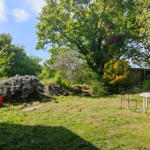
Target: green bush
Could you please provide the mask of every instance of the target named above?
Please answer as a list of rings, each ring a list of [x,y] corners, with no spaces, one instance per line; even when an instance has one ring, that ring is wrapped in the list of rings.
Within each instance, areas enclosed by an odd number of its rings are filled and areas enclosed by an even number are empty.
[[[144,91],[142,87],[140,86],[135,86],[129,89],[129,93],[133,94],[140,93]]]
[[[110,93],[108,87],[106,86],[101,82],[97,81],[93,81],[92,84],[91,88],[93,93],[99,95],[109,95]]]
[[[53,78],[55,75],[55,71],[50,69],[50,68],[44,66],[42,69],[42,72],[37,76],[39,80],[43,80]]]
[[[62,79],[62,77],[61,73],[56,73],[55,77],[53,78],[46,79],[40,80],[41,83],[45,85],[54,84],[59,86],[65,89],[68,89],[68,81]]]
[[[145,90],[150,90],[150,76],[149,74],[143,82],[142,85],[142,89]]]
[[[62,86],[62,75],[60,73],[56,73],[55,78],[55,82],[57,85]]]

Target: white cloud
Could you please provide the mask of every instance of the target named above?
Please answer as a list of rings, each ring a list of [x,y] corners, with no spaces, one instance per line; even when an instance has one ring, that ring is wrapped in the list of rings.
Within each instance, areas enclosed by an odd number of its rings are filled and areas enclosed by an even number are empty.
[[[29,15],[25,10],[17,8],[12,10],[14,11],[12,12],[14,16],[16,22],[25,22],[29,17]]]
[[[0,0],[0,23],[8,22],[7,21],[7,19],[5,13],[5,5],[3,0]]]
[[[45,0],[21,0],[22,5],[27,6],[25,5],[29,5],[29,6],[32,10],[33,11],[37,13],[40,13],[42,9],[43,6],[45,6],[46,2]]]

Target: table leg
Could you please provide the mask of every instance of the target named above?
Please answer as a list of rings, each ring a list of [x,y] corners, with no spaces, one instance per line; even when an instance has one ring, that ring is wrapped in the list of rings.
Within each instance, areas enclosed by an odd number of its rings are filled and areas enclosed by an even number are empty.
[[[146,96],[146,109],[148,106],[148,101]]]
[[[143,96],[143,112],[145,115],[145,98]]]

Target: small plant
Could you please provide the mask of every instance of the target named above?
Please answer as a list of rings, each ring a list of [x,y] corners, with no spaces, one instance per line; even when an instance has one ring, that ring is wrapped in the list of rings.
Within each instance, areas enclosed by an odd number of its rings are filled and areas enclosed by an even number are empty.
[[[5,80],[1,82],[0,83],[0,96],[1,94],[4,98],[9,99],[21,99],[26,100],[24,99],[31,97],[29,96],[33,94],[34,93],[39,93],[43,91],[43,87],[44,87],[35,76],[31,76],[27,75],[23,76],[16,75],[15,77]]]
[[[91,88],[93,93],[95,94],[102,95],[107,95],[111,93],[108,91],[108,87],[106,86],[102,83],[98,81],[93,81]]]
[[[58,72],[55,76],[55,83],[59,85],[60,87],[62,84],[62,75],[59,73]]]

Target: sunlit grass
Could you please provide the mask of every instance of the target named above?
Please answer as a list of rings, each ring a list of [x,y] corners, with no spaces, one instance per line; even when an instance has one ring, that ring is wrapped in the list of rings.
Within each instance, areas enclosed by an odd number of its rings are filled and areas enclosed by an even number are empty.
[[[75,96],[63,97],[65,96],[56,97],[56,100],[45,103],[38,103],[39,108],[33,110],[27,111],[22,111],[33,106],[34,108],[34,104],[30,107],[29,103],[27,108],[22,105],[14,106],[9,104],[5,104],[3,108],[0,109],[0,140],[0,148],[1,150],[10,149],[47,149],[66,150],[71,149],[92,150],[96,149],[107,150],[107,149],[114,150],[127,150],[134,149],[132,150],[143,149],[150,149],[150,123],[149,125],[150,116],[148,113],[144,114],[141,112],[134,109],[120,108],[120,97],[117,95],[112,96],[98,97],[83,97]],[[133,95],[138,99],[138,107],[142,108],[142,98],[137,95]],[[127,102],[123,101],[124,106],[127,106]],[[133,101],[130,105],[135,105]]]

